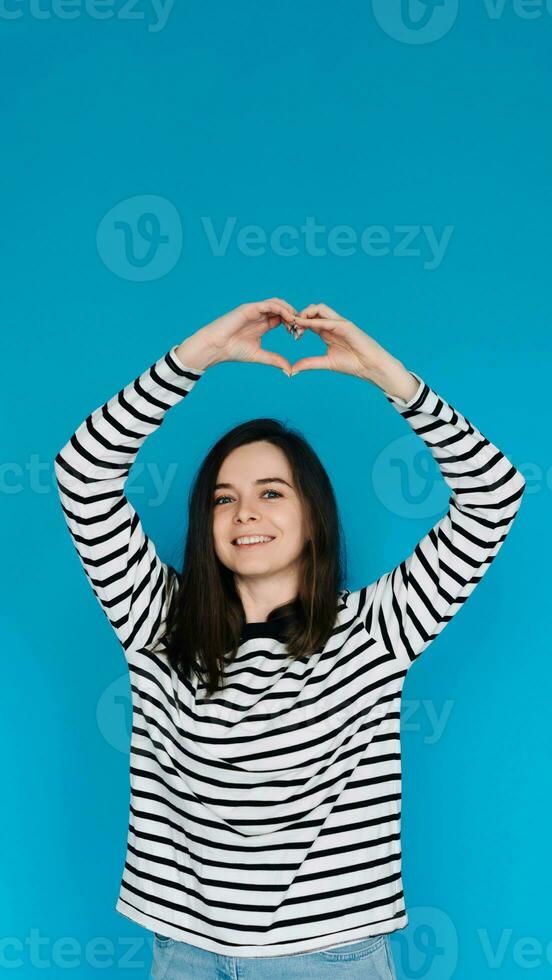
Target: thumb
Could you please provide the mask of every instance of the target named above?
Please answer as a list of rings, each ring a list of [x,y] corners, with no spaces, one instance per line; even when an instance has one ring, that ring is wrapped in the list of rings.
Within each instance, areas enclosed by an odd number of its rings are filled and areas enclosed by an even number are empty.
[[[296,361],[292,367],[292,377],[302,371],[309,370],[326,369],[328,366],[328,360],[326,356],[322,355],[323,356],[315,356],[307,358],[303,358]]]
[[[254,359],[255,362],[281,369],[289,376],[291,376],[292,368],[287,359],[275,352],[259,348]]]

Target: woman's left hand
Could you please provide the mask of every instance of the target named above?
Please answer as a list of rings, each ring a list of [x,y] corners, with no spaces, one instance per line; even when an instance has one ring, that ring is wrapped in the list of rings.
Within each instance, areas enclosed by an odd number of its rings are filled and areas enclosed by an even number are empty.
[[[378,383],[378,379],[385,377],[393,367],[399,363],[385,349],[353,323],[325,304],[310,304],[298,313],[294,318],[300,331],[298,340],[306,328],[312,330],[327,344],[327,350],[324,355],[301,358],[292,365],[292,376],[304,370],[323,369],[348,374]]]
[[[408,402],[418,390],[420,382],[406,369],[402,363],[357,326],[344,318],[325,304],[311,304],[294,316],[299,332],[297,338],[301,337],[305,329],[311,329],[318,334],[328,347],[325,355],[302,358],[293,364],[290,377],[304,370],[315,369],[325,369],[352,375],[370,381],[385,392]]]

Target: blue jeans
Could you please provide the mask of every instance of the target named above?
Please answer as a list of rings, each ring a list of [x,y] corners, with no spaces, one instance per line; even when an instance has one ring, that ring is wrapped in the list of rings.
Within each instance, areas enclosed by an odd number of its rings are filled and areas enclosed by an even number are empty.
[[[195,946],[154,933],[152,967],[150,977],[154,980],[337,980],[341,978],[349,980],[396,980],[396,976],[388,934],[372,936],[362,940],[330,949],[298,954],[261,957],[239,957],[227,956],[204,950]]]

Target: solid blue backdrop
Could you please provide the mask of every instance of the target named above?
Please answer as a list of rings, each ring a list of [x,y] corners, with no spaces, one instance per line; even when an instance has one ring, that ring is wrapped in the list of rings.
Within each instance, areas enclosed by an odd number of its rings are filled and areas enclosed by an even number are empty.
[[[468,603],[413,667],[403,692],[403,873],[410,926],[391,936],[398,976],[427,978],[547,976],[551,968],[550,919],[549,653],[547,543],[552,474],[548,433],[550,361],[550,74],[551,15],[545,4],[487,0],[460,8],[453,0],[338,4],[306,2],[160,5],[159,1],[5,0],[2,10],[3,241],[3,386],[5,422],[2,472],[4,564],[4,787],[0,964],[26,980],[46,965],[49,977],[147,977],[151,936],[114,911],[126,844],[130,691],[123,654],[84,576],[65,526],[54,482],[53,457],[85,417],[186,335],[241,302],[281,295],[298,307],[324,301],[363,328],[458,408],[524,472],[528,486],[517,521],[497,560]],[[445,511],[449,493],[430,457],[378,389],[357,379],[313,370],[291,379],[260,364],[216,366],[140,452],[127,492],[164,560],[178,561],[184,540],[189,482],[208,448],[223,431],[248,417],[274,415],[298,426],[320,454],[335,486],[348,546],[348,587],[354,590],[400,562]],[[295,344],[281,327],[266,342],[290,359],[324,350],[312,333]]]

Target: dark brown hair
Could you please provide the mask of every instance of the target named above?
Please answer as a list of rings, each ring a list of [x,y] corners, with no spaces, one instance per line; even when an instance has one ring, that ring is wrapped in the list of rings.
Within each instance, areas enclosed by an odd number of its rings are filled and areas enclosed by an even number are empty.
[[[171,596],[161,641],[171,664],[182,677],[190,678],[192,670],[202,679],[209,697],[222,685],[225,664],[236,656],[245,619],[244,609],[234,582],[234,573],[219,561],[214,548],[213,519],[215,484],[224,459],[237,447],[261,440],[270,442],[285,453],[304,509],[307,541],[301,557],[302,564],[298,593],[294,600],[271,610],[268,620],[286,615],[285,645],[291,659],[310,654],[325,644],[335,624],[346,561],[341,525],[334,493],[328,474],[314,451],[300,432],[273,418],[257,418],[238,425],[223,435],[211,448],[195,476],[189,493],[188,526],[181,573],[171,566]]]

